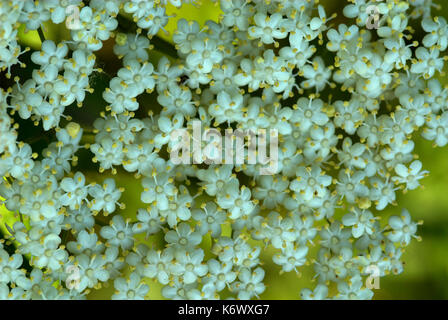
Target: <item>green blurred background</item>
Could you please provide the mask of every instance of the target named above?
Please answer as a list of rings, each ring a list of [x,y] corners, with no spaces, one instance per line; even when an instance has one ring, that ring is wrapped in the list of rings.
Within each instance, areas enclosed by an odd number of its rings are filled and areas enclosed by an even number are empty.
[[[415,221],[424,220],[424,225],[419,228],[418,234],[424,238],[422,242],[413,241],[402,256],[405,263],[404,272],[400,275],[390,275],[381,279],[380,289],[375,290],[375,299],[448,299],[448,148],[433,148],[430,142],[417,138],[415,153],[419,155],[425,169],[430,171],[430,175],[423,180],[424,187],[398,196],[398,207],[392,207],[381,213],[385,219],[392,214],[399,214],[402,207],[409,209]],[[105,103],[101,98],[102,92],[120,65],[115,62],[112,50],[114,38],[104,43],[104,48],[96,54],[105,73],[95,75],[93,80],[94,94],[88,96],[83,108],[79,110],[74,106],[67,109],[75,121],[82,123],[85,128],[91,126],[92,122],[104,108]],[[310,266],[304,268],[302,277],[294,273],[279,275],[280,268],[271,261],[272,251],[262,251],[266,278],[267,289],[261,298],[268,299],[298,299],[300,289],[311,284],[312,270]],[[185,5],[180,9],[169,7],[168,14],[175,14],[166,29],[171,32],[175,29],[176,21],[183,17],[197,21],[202,24],[209,19],[217,21],[220,10],[210,1],[204,1],[200,7]],[[120,171],[116,178],[118,185],[127,187],[122,199],[128,206],[121,214],[134,218],[136,210],[144,205],[140,203],[140,186],[133,176]],[[60,26],[44,25],[45,38],[57,41],[68,38],[67,30]],[[21,43],[39,50],[41,42],[36,31],[25,33],[22,26],[20,34]],[[344,0],[321,1],[327,10],[327,16],[337,11],[339,16],[334,22],[338,23],[342,17],[340,10],[348,2]],[[91,163],[80,161],[80,165],[73,170],[83,170],[91,180],[101,181],[107,176],[99,175]],[[111,283],[106,287],[88,295],[90,299],[109,299],[113,292]],[[138,99],[145,112],[156,104],[154,94]],[[10,226],[18,219],[0,207],[2,231],[6,221]],[[160,285],[149,279],[150,291],[148,299],[160,299]],[[24,79],[29,78],[31,70],[13,70],[13,75],[18,74]],[[433,15],[448,16],[448,3],[439,2],[446,8],[440,11],[434,11]],[[32,146],[35,151],[41,149],[48,141],[33,141]],[[156,49],[150,53],[150,60],[155,64],[161,55]],[[24,141],[36,134],[30,132],[20,133]],[[160,37],[170,42],[170,35],[160,32]],[[21,123],[21,130],[27,131],[27,121]],[[88,153],[80,154],[80,160],[89,158]],[[444,76],[440,79],[444,84],[448,84]],[[29,54],[25,54],[24,60],[29,59]],[[49,132],[50,140],[54,132]]]

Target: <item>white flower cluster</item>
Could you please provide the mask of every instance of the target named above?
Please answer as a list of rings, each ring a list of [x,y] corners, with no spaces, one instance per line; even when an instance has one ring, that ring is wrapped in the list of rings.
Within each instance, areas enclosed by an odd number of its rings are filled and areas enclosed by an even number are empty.
[[[346,22],[333,26],[335,15],[328,16],[324,7],[313,0],[219,0],[222,14],[218,22],[208,20],[203,28],[195,21],[179,20],[173,38],[178,57],[163,56],[155,67],[149,60],[149,50],[157,49],[157,33],[168,24],[167,0],[90,0],[86,6],[81,0],[7,0],[0,2],[0,67],[10,79],[23,52],[17,34],[20,24],[39,32],[43,22],[61,24],[67,17],[67,6],[79,6],[80,29],[71,30],[71,39],[57,43],[48,39],[30,57],[35,66],[30,79],[14,77],[15,85],[0,92],[0,178],[0,195],[7,210],[18,213],[24,220],[7,227],[18,250],[12,255],[0,247],[0,299],[80,299],[109,280],[114,280],[115,299],[143,299],[148,293],[147,277],[164,284],[162,295],[171,299],[254,298],[266,291],[260,253],[266,246],[275,251],[272,260],[284,272],[296,271],[312,263],[317,281],[317,287],[300,291],[303,299],[371,299],[374,292],[364,284],[371,265],[378,267],[380,276],[402,272],[401,254],[412,238],[416,238],[417,224],[405,209],[386,223],[380,223],[381,212],[390,205],[396,205],[396,192],[416,189],[426,172],[414,153],[413,137],[418,133],[439,147],[448,144],[448,90],[435,78],[443,69],[448,41],[448,27],[444,18],[431,16],[432,0],[351,1],[343,10]],[[169,135],[175,129],[188,128],[199,119],[205,128],[277,129],[279,133],[278,173],[269,176],[259,175],[259,164],[174,165],[167,156],[174,144]],[[102,72],[95,54],[110,37],[116,41],[112,51],[123,63],[102,94],[107,106],[94,123],[95,143],[86,144],[84,128],[65,114],[65,108],[81,104],[92,90],[88,82],[94,72]],[[124,218],[118,210],[126,207],[119,202],[123,191],[112,178],[104,178],[102,183],[89,182],[89,175],[75,170],[78,150],[87,148],[103,173],[133,172],[142,186],[141,201],[148,206],[138,210],[136,222]],[[18,118],[30,120],[48,132],[55,128],[57,138],[38,155],[27,143],[18,140]],[[378,30],[366,30],[366,6],[378,4],[382,19]],[[144,108],[138,97],[154,94],[160,107],[153,106],[147,118],[141,115]],[[149,244],[141,236],[163,235],[164,240]],[[136,26],[133,30],[122,30],[119,17]],[[420,41],[413,37],[416,27],[426,34]],[[77,278],[67,271],[68,265],[77,268]],[[102,225],[99,215],[108,216],[109,225]],[[319,246],[315,258],[309,257],[314,245]],[[29,271],[20,267],[29,256]],[[181,6],[181,0],[170,1],[172,5]]]

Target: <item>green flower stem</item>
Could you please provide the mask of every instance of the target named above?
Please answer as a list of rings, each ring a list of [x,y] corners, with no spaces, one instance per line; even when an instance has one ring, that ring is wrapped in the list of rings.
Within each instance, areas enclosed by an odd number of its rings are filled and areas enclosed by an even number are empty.
[[[45,36],[41,27],[39,27],[37,31],[39,35],[40,39],[42,43],[46,40]]]
[[[95,223],[101,226],[107,226],[109,225],[105,222],[97,218],[95,218]]]
[[[84,132],[82,137],[81,140],[81,144],[85,144],[86,143],[91,144],[95,143],[95,137],[96,135],[92,132],[93,133],[85,132]]]
[[[158,36],[153,36],[150,40],[152,45],[154,45],[154,49],[160,52],[168,55],[173,58],[178,59],[177,51],[174,45]],[[118,22],[118,29],[122,32],[130,33],[135,33],[138,28],[134,22],[128,18],[122,15],[118,15],[116,18]]]
[[[178,57],[176,48],[169,42],[157,36],[155,36],[151,39],[151,43],[154,45],[154,49],[158,51],[166,54],[172,57],[177,59]]]
[[[61,240],[63,245],[66,245],[67,243],[67,241],[69,233],[67,230],[64,230],[61,232],[62,234]]]

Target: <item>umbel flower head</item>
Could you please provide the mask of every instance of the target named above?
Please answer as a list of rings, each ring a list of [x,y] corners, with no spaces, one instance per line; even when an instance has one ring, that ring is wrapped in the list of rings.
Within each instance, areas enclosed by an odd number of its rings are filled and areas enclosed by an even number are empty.
[[[374,267],[378,278],[403,272],[402,252],[416,236],[418,224],[406,209],[397,207],[397,192],[417,189],[427,173],[414,151],[414,138],[419,135],[443,148],[448,142],[448,91],[437,78],[443,71],[448,43],[447,23],[443,17],[432,16],[433,1],[349,1],[338,16],[314,0],[215,0],[220,18],[201,25],[195,20],[179,19],[171,43],[160,38],[172,16],[166,12],[168,3],[178,8],[193,1],[169,0],[75,0],[55,1],[7,0],[0,2],[0,67],[3,87],[0,91],[0,203],[21,218],[7,227],[0,242],[0,299],[83,299],[109,281],[114,285],[113,299],[145,299],[152,290],[146,283],[151,278],[163,285],[162,296],[171,299],[257,299],[268,289],[261,252],[266,248],[280,273],[298,273],[306,267],[314,271],[315,288],[296,289],[298,299],[371,299],[375,291],[365,282]],[[205,130],[277,130],[278,139],[277,171],[264,175],[259,172],[265,163],[249,163],[250,152],[241,152],[245,162],[201,163],[202,157],[193,154],[194,164],[172,162],[169,155],[177,147],[170,134],[177,130],[189,131],[197,120]],[[126,174],[141,188],[136,212],[129,213],[122,201]],[[41,47],[27,55],[17,31],[21,28],[39,31]],[[61,25],[70,20],[70,37],[61,41],[44,38],[46,25]],[[93,92],[102,102],[98,115],[89,100]],[[204,143],[201,131],[198,136],[189,136],[193,145]],[[376,5],[380,16],[371,17],[365,8]],[[385,209],[394,206],[395,215],[381,220]],[[101,55],[112,44],[108,61],[101,61]],[[14,254],[8,253],[11,245],[17,246]],[[163,55],[155,61],[155,50]],[[91,174],[96,167],[101,174]],[[30,72],[19,72],[19,66]]]

